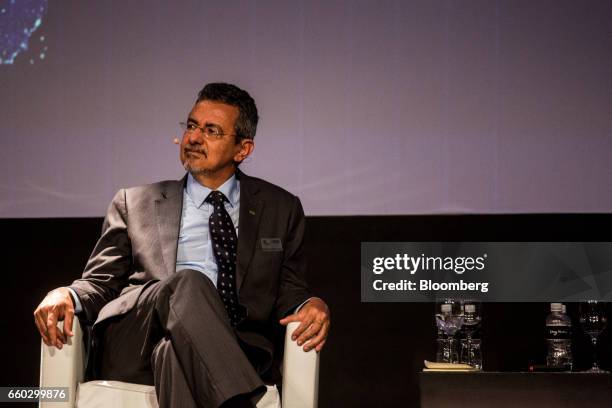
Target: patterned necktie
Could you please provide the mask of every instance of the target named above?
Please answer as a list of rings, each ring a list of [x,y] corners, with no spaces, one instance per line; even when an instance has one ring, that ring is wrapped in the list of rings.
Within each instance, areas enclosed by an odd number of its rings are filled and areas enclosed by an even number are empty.
[[[232,325],[235,326],[245,317],[245,308],[238,303],[235,274],[236,266],[237,238],[236,230],[224,204],[227,199],[224,194],[218,191],[212,191],[208,196],[205,201],[213,206],[213,212],[209,219],[209,230],[212,241],[213,251],[218,267],[217,288],[226,309]]]

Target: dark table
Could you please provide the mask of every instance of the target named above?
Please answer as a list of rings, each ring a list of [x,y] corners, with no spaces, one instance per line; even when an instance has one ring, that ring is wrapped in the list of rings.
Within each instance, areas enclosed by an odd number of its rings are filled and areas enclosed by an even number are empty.
[[[531,373],[527,372],[421,372],[419,378],[421,401],[421,408],[467,407],[472,408],[511,408],[578,407],[582,408],[599,407],[612,408],[612,385],[610,373],[554,372]]]

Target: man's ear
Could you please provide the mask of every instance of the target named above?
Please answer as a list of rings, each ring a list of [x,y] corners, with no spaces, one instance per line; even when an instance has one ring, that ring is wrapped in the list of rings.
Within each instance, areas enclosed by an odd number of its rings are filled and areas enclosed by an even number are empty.
[[[235,161],[240,163],[244,160],[251,154],[254,149],[254,141],[251,139],[242,139],[240,142],[240,150],[235,154],[234,159]]]

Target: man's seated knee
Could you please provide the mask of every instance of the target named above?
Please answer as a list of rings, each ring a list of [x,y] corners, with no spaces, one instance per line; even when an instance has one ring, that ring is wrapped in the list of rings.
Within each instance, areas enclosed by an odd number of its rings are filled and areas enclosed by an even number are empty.
[[[206,284],[210,283],[212,286],[212,283],[209,278],[205,276],[202,272],[192,269],[181,269],[175,273],[176,279],[180,279],[181,281],[185,281],[196,284],[202,283],[206,283]]]
[[[223,309],[223,304],[216,288],[212,281],[203,273],[197,270],[191,269],[182,269],[174,274],[169,278],[161,281],[162,287],[162,291],[166,294],[162,299],[158,299],[158,306],[160,301],[163,303],[170,301],[166,296],[178,295],[182,301],[188,301],[191,299],[197,302],[201,302],[202,299],[206,299],[207,303],[215,309]],[[197,303],[201,306],[203,303]]]
[[[182,290],[190,290],[200,288],[212,289],[216,294],[216,289],[214,285],[206,275],[198,270],[190,269],[183,269],[178,271],[168,279],[162,282],[173,287],[174,288]]]

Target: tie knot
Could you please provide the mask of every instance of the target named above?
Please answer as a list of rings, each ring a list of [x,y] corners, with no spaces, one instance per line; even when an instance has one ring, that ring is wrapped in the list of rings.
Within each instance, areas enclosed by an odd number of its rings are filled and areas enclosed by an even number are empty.
[[[216,205],[223,204],[227,199],[225,195],[222,192],[218,191],[211,191],[205,200],[205,202],[210,203],[208,204]]]

